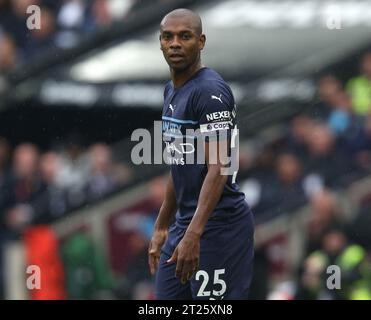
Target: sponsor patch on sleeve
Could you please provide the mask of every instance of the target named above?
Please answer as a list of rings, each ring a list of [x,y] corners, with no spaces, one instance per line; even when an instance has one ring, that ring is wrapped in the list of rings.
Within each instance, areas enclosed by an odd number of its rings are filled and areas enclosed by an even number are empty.
[[[226,130],[230,128],[230,122],[228,121],[223,121],[225,122],[220,122],[204,124],[200,125],[200,129],[201,133],[211,132],[216,131],[222,130]]]
[[[206,119],[208,122],[213,121],[217,121],[230,120],[230,112],[228,111],[217,111],[212,113],[206,114]]]

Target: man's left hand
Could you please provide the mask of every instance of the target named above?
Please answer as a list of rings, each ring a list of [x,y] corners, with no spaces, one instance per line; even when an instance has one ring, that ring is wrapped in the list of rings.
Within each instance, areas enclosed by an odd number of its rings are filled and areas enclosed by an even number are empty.
[[[175,249],[171,258],[166,262],[169,263],[177,262],[176,269],[176,277],[180,278],[182,285],[189,281],[193,274],[197,271],[199,263],[200,241],[200,236],[195,233],[191,232],[186,232],[183,238]]]

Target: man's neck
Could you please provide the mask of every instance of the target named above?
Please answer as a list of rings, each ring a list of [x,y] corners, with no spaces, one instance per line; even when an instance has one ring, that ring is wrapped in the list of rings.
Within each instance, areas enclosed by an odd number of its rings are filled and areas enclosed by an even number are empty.
[[[171,69],[171,78],[175,88],[178,88],[185,84],[192,76],[202,68],[204,67],[201,63],[201,61],[199,61],[187,69],[181,71],[177,70]]]

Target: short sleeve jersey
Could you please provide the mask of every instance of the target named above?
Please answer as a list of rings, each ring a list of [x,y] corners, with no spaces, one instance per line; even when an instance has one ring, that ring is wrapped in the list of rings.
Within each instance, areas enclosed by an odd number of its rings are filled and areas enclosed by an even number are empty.
[[[190,222],[197,207],[199,195],[207,172],[207,165],[205,161],[203,144],[211,139],[220,139],[227,138],[230,144],[234,138],[236,110],[234,98],[230,88],[218,73],[211,69],[205,67],[196,72],[185,84],[175,89],[171,81],[166,84],[164,94],[164,103],[162,115],[162,130],[165,147],[164,153],[167,163],[171,165],[171,172],[174,184],[178,209],[176,216],[177,224],[186,225]],[[236,172],[230,173],[220,199],[215,209],[211,215],[210,220],[214,220],[235,214],[245,209],[247,205],[244,194],[240,191],[238,186],[234,181]]]

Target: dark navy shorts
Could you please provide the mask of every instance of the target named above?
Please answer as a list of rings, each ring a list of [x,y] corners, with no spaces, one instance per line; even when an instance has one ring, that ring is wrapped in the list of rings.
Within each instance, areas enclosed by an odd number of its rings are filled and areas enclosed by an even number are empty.
[[[162,250],[155,283],[155,289],[156,299],[163,300],[187,300],[196,299],[204,300],[213,299],[217,300],[222,299],[247,299],[253,271],[252,269],[254,252],[254,227],[253,216],[250,211],[246,211],[240,214],[219,220],[209,221],[206,226],[200,242],[200,254],[199,269],[185,285],[181,284],[180,279],[175,276],[176,263],[169,263],[165,262],[170,258],[174,250],[186,231],[186,227],[182,227],[175,223],[170,227],[168,238]]]

